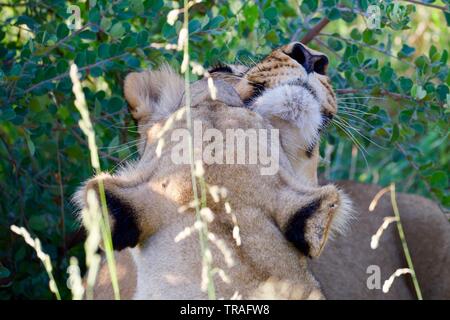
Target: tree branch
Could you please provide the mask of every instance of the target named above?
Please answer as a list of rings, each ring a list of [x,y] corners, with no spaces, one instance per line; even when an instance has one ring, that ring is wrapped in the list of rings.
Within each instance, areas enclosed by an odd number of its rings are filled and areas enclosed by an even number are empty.
[[[435,4],[427,3],[416,0],[402,0],[405,2],[411,3],[428,7],[441,10],[445,12],[450,12],[448,8],[449,7],[436,5]]]
[[[60,80],[69,76],[69,72],[67,70],[67,72],[46,80],[44,80],[34,85],[33,85],[24,91],[23,93],[26,94],[38,88],[47,83],[51,83],[53,81]],[[122,58],[128,55],[129,53],[127,52],[122,54],[102,60],[92,64],[83,67],[78,69],[80,71],[79,72],[92,68],[96,67],[108,62]]]
[[[414,64],[390,53],[377,47],[366,44],[366,43],[347,38],[341,36],[336,34],[321,33],[317,35],[320,37],[331,37],[342,40],[343,41],[347,43],[354,44],[358,46],[370,49],[376,51],[389,57],[397,60],[414,68],[416,68]]]
[[[300,40],[303,44],[307,44],[317,36],[326,26],[330,21],[327,17],[325,17],[321,19],[318,24],[308,31],[306,35]]]

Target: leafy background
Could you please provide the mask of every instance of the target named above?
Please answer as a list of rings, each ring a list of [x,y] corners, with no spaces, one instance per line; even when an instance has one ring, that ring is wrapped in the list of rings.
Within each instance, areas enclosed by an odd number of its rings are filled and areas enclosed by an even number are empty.
[[[68,70],[70,61],[75,61],[81,71],[85,93],[95,127],[103,169],[112,171],[122,161],[136,157],[135,129],[122,94],[123,77],[130,71],[156,67],[165,60],[178,69],[183,53],[172,49],[177,42],[181,20],[172,25],[167,23],[167,13],[183,5],[176,1],[148,0],[51,1],[0,0],[0,299],[51,299],[47,275],[33,251],[8,230],[11,224],[24,226],[41,239],[45,251],[50,254],[63,298],[71,298],[65,283],[69,256],[76,255],[83,262],[82,234],[75,219],[70,198],[78,186],[93,173],[85,140],[78,126],[79,115],[74,106]],[[191,20],[189,24],[191,59],[207,67],[221,61],[251,64],[277,46],[301,39],[321,21],[326,26],[316,34],[309,45],[328,54],[331,62],[329,73],[336,89],[340,91],[341,122],[332,127],[321,145],[323,160],[320,170],[328,179],[348,179],[383,185],[395,182],[401,191],[420,194],[439,202],[445,212],[450,202],[448,188],[449,154],[448,135],[450,97],[449,92],[449,1],[387,1],[380,4],[381,22],[379,29],[369,30],[365,13],[369,5],[379,1],[317,0],[293,1],[285,0],[235,1],[205,1],[194,5],[190,10]],[[72,23],[70,5],[80,6],[81,29],[72,30],[67,27]]]

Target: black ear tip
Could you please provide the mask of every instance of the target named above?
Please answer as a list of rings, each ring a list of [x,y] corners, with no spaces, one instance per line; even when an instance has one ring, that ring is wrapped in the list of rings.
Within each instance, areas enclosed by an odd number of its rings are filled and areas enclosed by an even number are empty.
[[[312,202],[299,210],[292,216],[288,222],[285,232],[286,239],[292,243],[302,254],[308,257],[311,257],[310,252],[310,246],[306,238],[306,225],[307,221],[311,216],[319,208],[321,203],[320,200]]]
[[[133,208],[111,192],[106,190],[105,193],[106,201],[111,220],[113,221],[112,232],[112,240],[114,249],[119,251],[128,247],[134,247],[138,244],[140,232],[136,220]]]

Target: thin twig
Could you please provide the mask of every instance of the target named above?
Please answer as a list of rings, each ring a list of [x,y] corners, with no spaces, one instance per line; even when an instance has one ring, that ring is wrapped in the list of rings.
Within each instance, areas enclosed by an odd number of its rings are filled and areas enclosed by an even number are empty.
[[[42,81],[30,87],[24,91],[24,95],[50,82],[60,80],[69,76],[69,71],[68,71],[64,73],[54,77],[53,78]],[[92,64],[83,67],[78,69],[79,72],[92,68],[97,67],[105,63],[122,58],[129,54],[128,52],[122,54],[102,60]]]
[[[62,177],[60,149],[60,137],[58,132],[57,139],[57,154],[58,176],[58,180],[60,196],[60,206],[61,224],[61,228],[63,243],[63,251],[65,254],[66,250],[66,246],[65,239],[66,235],[65,230],[65,218],[64,201],[65,203],[64,196],[64,190],[62,181]]]
[[[366,44],[362,42],[347,38],[336,34],[321,33],[316,35],[319,37],[330,37],[342,40],[342,41],[362,47],[368,48],[368,49],[376,51],[385,55],[389,57],[397,60],[414,68],[416,68],[414,64],[398,57],[388,52],[377,47]]]
[[[450,12],[447,6],[441,6],[430,3],[427,3],[415,0],[403,0],[401,1],[407,2],[424,6],[432,8],[441,10],[445,12]]]

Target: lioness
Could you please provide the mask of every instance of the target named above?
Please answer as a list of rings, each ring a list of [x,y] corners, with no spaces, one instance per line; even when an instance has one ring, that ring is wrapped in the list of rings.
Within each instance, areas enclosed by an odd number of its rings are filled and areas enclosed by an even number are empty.
[[[229,119],[229,127],[273,127],[280,128],[283,152],[281,171],[296,176],[289,186],[316,188],[318,151],[316,142],[320,131],[336,112],[335,96],[325,74],[327,61],[325,56],[300,44],[294,43],[274,51],[270,56],[251,69],[240,66],[224,66],[211,70],[211,74],[218,83],[222,80],[231,85],[238,95],[221,83],[218,101],[207,100],[206,113],[194,113],[194,117],[208,120]],[[301,265],[300,269],[289,263],[290,272],[286,268],[286,256],[282,259],[283,254],[293,254],[290,246],[280,245],[283,241],[274,229],[267,233],[262,224],[246,229],[250,219],[266,217],[271,210],[289,207],[289,203],[273,195],[275,190],[279,190],[279,174],[276,179],[259,176],[249,165],[239,169],[208,167],[206,176],[219,185],[225,184],[231,191],[245,194],[236,198],[239,215],[243,224],[241,230],[250,230],[242,240],[242,250],[247,240],[247,251],[244,257],[240,253],[241,271],[231,271],[232,279],[230,288],[220,285],[218,291],[224,297],[230,297],[233,285],[245,298],[262,296],[270,286],[271,298],[322,298],[319,287],[307,270],[303,257],[296,253],[295,264]],[[147,200],[157,197],[147,205],[160,210],[173,211],[176,205],[161,204],[161,195],[167,194],[164,176],[169,175],[167,181],[177,181],[184,187],[172,186],[170,193],[185,193],[183,200],[189,199],[189,180],[187,174],[176,174],[172,179],[167,168],[154,170],[162,160],[149,156],[154,150],[155,138],[163,120],[180,105],[183,90],[181,78],[166,69],[160,72],[133,74],[128,77],[125,86],[125,94],[142,136],[148,141],[141,151],[142,157],[140,163],[152,163],[152,170],[141,164],[124,170],[115,177],[103,177],[107,190],[134,189],[121,195],[119,200],[109,197],[110,212],[114,215],[137,205],[139,211],[145,213]],[[189,244],[189,255],[180,244],[171,246],[176,229],[163,236],[157,235],[165,217],[175,229],[187,221],[181,218],[157,216],[143,219],[144,227],[139,227],[131,243],[116,242],[116,249],[140,243],[136,249],[122,251],[117,255],[122,298],[193,298],[204,297],[199,288],[199,261],[193,268],[194,256],[198,251],[195,240]],[[351,242],[341,236],[314,266],[327,298],[413,298],[412,292],[405,281],[397,281],[387,296],[379,290],[369,290],[362,274],[370,261],[364,257],[374,253],[368,247],[368,230],[376,230],[379,224],[370,219],[361,219],[363,225],[356,223],[351,234]],[[302,245],[296,244],[297,248],[311,256],[317,256],[322,250],[329,228],[327,222],[320,238]],[[397,257],[392,271],[401,266],[402,252],[396,242],[391,241],[388,248],[380,248],[381,252],[376,252],[382,263],[385,256]],[[96,298],[111,298],[106,267],[101,271],[96,293]],[[189,261],[186,266],[177,266],[174,275],[167,271],[174,260],[173,254]],[[336,229],[341,229],[346,219],[338,219],[348,210],[342,210],[345,197],[341,195],[341,211],[333,221]],[[444,280],[443,290],[424,290],[425,297],[440,297],[447,287]],[[446,241],[441,242],[444,248],[436,257],[448,257],[448,232]],[[141,190],[146,178],[157,195]],[[277,223],[287,238],[295,243],[298,237],[288,235],[282,224]],[[217,233],[227,239],[226,229],[216,225]],[[257,117],[254,113],[245,113],[240,107],[245,107],[261,114],[264,118]],[[267,212],[252,213],[256,203],[260,212],[262,203]],[[439,234],[445,235],[447,225],[440,223]],[[239,182],[228,186],[230,173]],[[126,230],[117,225],[114,230],[116,241],[125,236],[117,236],[117,229]],[[300,273],[293,278],[285,276],[293,271]],[[215,208],[218,217],[225,215],[220,208]],[[127,226],[126,240],[134,229]],[[95,187],[95,178],[85,188]],[[222,104],[239,108],[226,110]],[[395,233],[388,234],[388,240],[395,238]],[[216,128],[219,122],[207,122]],[[399,199],[402,212],[403,195]],[[439,221],[438,215],[435,211],[432,216]],[[177,195],[174,199],[177,204],[181,200]],[[163,255],[163,251],[170,252],[170,257]],[[383,278],[391,270],[383,271]],[[253,277],[247,279],[249,269]],[[307,236],[309,223],[304,229]],[[263,247],[268,236],[271,240]],[[232,248],[233,242],[229,239],[228,243]],[[220,253],[214,256],[220,261]],[[349,280],[349,275],[358,277]],[[160,262],[167,257],[170,261]],[[267,208],[267,201],[273,201]],[[165,280],[158,277],[165,274]],[[130,251],[135,256],[131,260]],[[355,260],[354,255],[362,258]],[[268,188],[261,188],[264,183]]]
[[[329,234],[345,227],[349,204],[347,197],[333,185],[313,186],[308,177],[296,174],[283,148],[273,148],[269,136],[260,137],[258,143],[270,146],[269,152],[279,154],[279,171],[272,175],[260,175],[261,164],[204,164],[204,178],[209,186],[222,186],[228,191],[226,201],[230,204],[240,230],[241,246],[233,238],[233,220],[223,203],[208,195],[207,203],[213,214],[207,217],[211,253],[214,267],[224,271],[229,281],[215,280],[217,297],[230,298],[237,293],[244,298],[263,298],[316,299],[323,298],[319,285],[308,269],[306,259],[321,254]],[[115,249],[120,250],[130,247],[136,267],[136,289],[131,298],[135,299],[168,298],[189,299],[206,298],[206,293],[200,290],[203,276],[199,241],[196,236],[189,236],[178,243],[174,241],[182,232],[194,226],[196,219],[193,209],[178,213],[179,208],[188,206],[193,199],[190,166],[186,164],[175,164],[172,156],[175,144],[172,133],[187,126],[184,117],[171,117],[172,124],[168,129],[166,119],[183,104],[183,81],[179,76],[166,69],[152,73],[131,74],[125,82],[125,94],[145,145],[140,150],[140,160],[127,165],[114,175],[103,174],[89,180],[79,192],[77,198],[81,206],[88,206],[86,194],[92,190],[97,193],[99,180],[103,181],[112,229],[112,238]],[[268,120],[241,105],[242,97],[229,83],[216,78],[215,83],[218,95],[214,101],[207,93],[207,85],[201,81],[192,87],[192,120],[201,122],[204,130],[213,129],[225,135],[228,129],[259,129],[269,131],[272,139],[275,131]],[[327,111],[317,101],[315,107],[299,117],[305,121]],[[300,81],[288,85],[307,96],[299,73],[293,73],[292,78]],[[312,141],[300,132],[299,137],[308,143],[304,147],[312,147]],[[323,125],[325,118],[310,129],[317,133]],[[158,142],[164,140],[164,148],[157,153]],[[287,61],[296,61],[287,53],[283,53]]]

